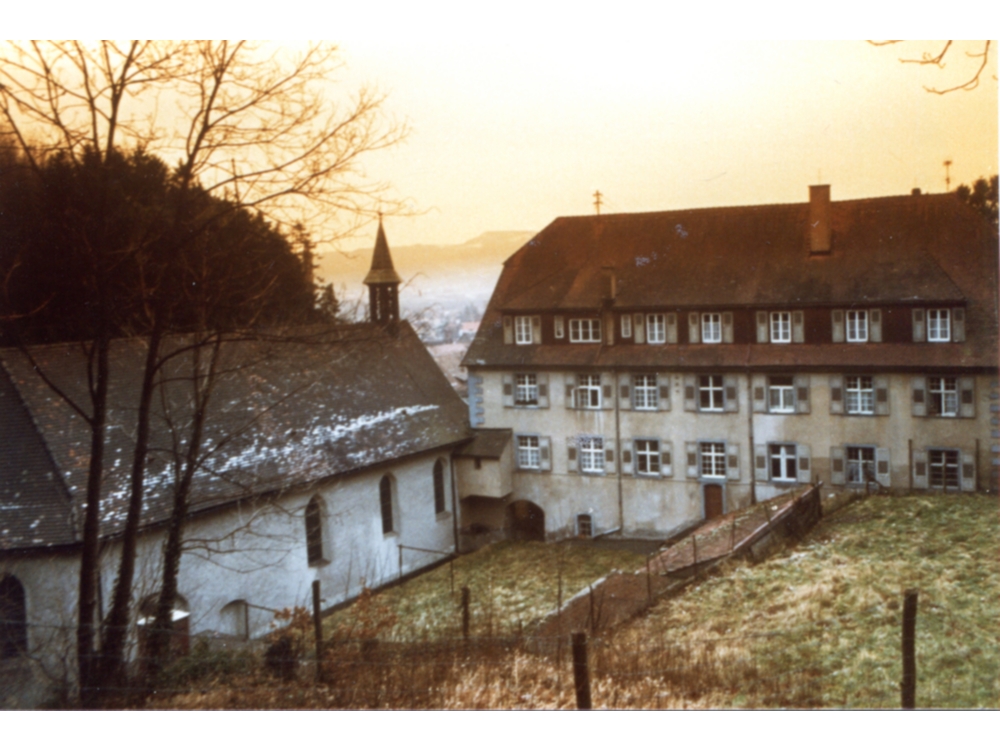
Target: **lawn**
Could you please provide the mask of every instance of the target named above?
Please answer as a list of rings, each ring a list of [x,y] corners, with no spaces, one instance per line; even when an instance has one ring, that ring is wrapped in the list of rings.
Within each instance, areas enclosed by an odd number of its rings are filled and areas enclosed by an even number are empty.
[[[645,556],[634,552],[613,549],[596,542],[574,540],[557,543],[503,541],[464,556],[398,586],[384,590],[374,597],[374,604],[391,615],[384,621],[394,622],[386,635],[402,639],[453,636],[461,632],[461,586],[470,588],[470,631],[473,636],[510,635],[525,630],[557,606],[561,579],[563,602],[590,583],[615,569],[633,571],[645,565]],[[333,613],[326,621],[327,632],[348,628],[357,614],[355,606]]]
[[[872,497],[844,508],[824,520],[801,545],[756,566],[739,565],[686,591],[682,596],[662,603],[613,637],[615,644],[679,643],[726,651],[729,664],[744,663],[742,683],[724,688],[714,699],[724,705],[800,705],[878,708],[899,706],[901,615],[904,589],[919,590],[916,636],[918,707],[997,707],[1000,702],[1000,546],[996,496],[949,495],[909,497]],[[788,676],[782,689],[773,689],[775,676]],[[755,679],[771,685],[764,691],[755,689]]]

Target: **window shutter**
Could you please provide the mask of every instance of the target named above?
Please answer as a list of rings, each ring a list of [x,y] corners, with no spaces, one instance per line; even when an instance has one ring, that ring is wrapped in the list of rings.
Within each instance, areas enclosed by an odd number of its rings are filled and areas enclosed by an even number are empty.
[[[796,375],[793,379],[793,383],[795,390],[795,413],[806,414],[810,413],[811,408],[810,401],[810,375]]]
[[[657,373],[658,396],[657,411],[669,411],[671,408],[671,399],[670,376],[668,373]]]
[[[606,330],[603,340],[609,345],[614,345],[616,332],[615,317],[612,312],[608,311],[602,317],[602,325]]]
[[[926,377],[922,376],[915,376],[911,378],[911,412],[912,416],[923,417],[927,415],[926,393],[927,383]]]
[[[724,412],[738,412],[739,408],[738,389],[738,380],[736,375],[725,375],[723,379],[724,389]]]
[[[843,386],[843,376],[839,375],[832,375],[830,378],[830,414],[844,414]]]
[[[960,407],[959,408],[959,416],[969,418],[975,417],[975,381],[973,377],[962,377],[958,379]]]
[[[697,402],[696,398],[697,392],[697,380],[695,375],[684,375],[684,410],[693,412],[697,411]]]
[[[738,481],[740,478],[739,453],[739,443],[727,443],[726,449],[727,457],[727,465],[726,472],[727,480],[734,481]]]
[[[696,478],[699,476],[698,453],[698,446],[697,442],[689,441],[684,443],[687,456],[686,475],[689,478]]]
[[[548,437],[539,437],[540,461],[540,471],[551,471],[552,467],[551,454],[551,439]]]
[[[644,316],[640,313],[635,313],[633,317],[633,331],[635,343],[640,344],[645,343],[644,326]]]
[[[844,485],[846,482],[845,449],[841,446],[831,446],[831,477],[830,481],[831,485]]]
[[[666,343],[671,344],[676,344],[678,340],[677,321],[677,313],[666,313],[665,319],[666,323]]]
[[[925,310],[920,308],[916,308],[912,310],[912,337],[914,342],[922,342],[926,340],[925,317]]]
[[[691,312],[688,316],[689,334],[689,343],[695,344],[700,342],[700,331],[699,314],[695,312]]]
[[[567,468],[568,472],[578,472],[577,447],[577,441],[575,437],[567,437]]]
[[[967,492],[973,492],[977,490],[976,481],[976,466],[974,454],[963,451],[961,454],[961,490]]]
[[[769,478],[767,448],[767,444],[755,443],[754,448],[754,480],[757,482],[767,482]]]
[[[549,377],[548,373],[537,373],[538,399],[538,408],[549,408]]]
[[[564,339],[564,316],[554,316],[554,338],[559,339]]]
[[[841,343],[845,341],[844,310],[833,310],[831,314],[832,328],[832,341],[835,343]]]
[[[888,376],[874,376],[872,380],[873,384],[875,400],[875,415],[887,415],[890,413]]]
[[[722,315],[722,337],[723,343],[733,343],[734,339],[734,333],[733,312],[724,312]]]
[[[869,312],[869,342],[882,342],[882,328],[881,309],[871,309]]]
[[[532,335],[532,344],[542,344],[542,331],[541,316],[536,315],[531,317]]]
[[[929,485],[928,458],[928,452],[925,450],[913,450],[913,472],[912,481],[914,489],[928,489]]]
[[[600,377],[602,385],[602,389],[601,408],[605,410],[609,410],[614,408],[615,400],[615,396],[614,375],[610,373],[602,373]]]
[[[513,344],[514,339],[513,328],[513,319],[509,316],[503,316],[503,328],[504,344]]]
[[[769,343],[768,317],[768,313],[764,311],[756,311],[757,343]]]
[[[631,410],[630,387],[629,382],[624,382],[619,385],[620,408],[623,410]],[[627,379],[630,376],[626,376]]]
[[[793,343],[804,343],[804,311],[792,311],[792,339]]]
[[[504,407],[514,407],[514,375],[505,373],[502,376],[503,383],[502,388],[503,393],[502,398],[502,403]]]
[[[752,376],[752,408],[754,413],[766,413],[768,410],[768,387],[766,375],[756,374]]]
[[[565,374],[565,399],[564,404],[566,409],[576,409],[576,376],[571,374]]]
[[[605,438],[603,441],[605,452],[605,474],[613,474],[617,473],[617,465],[615,451],[616,445],[614,439]]]
[[[887,448],[876,448],[875,455],[875,461],[876,481],[884,487],[891,487],[891,471],[890,450]]]
[[[621,446],[621,470],[623,475],[628,475],[633,473],[633,440],[623,440]]]
[[[811,451],[809,445],[796,444],[797,462],[797,482],[804,484],[808,484],[812,482],[811,456]]]
[[[965,326],[965,309],[960,307],[952,309],[951,331],[952,341],[957,342],[964,342],[966,337]]]
[[[660,440],[661,458],[661,476],[668,477],[673,477],[673,443],[669,440]]]

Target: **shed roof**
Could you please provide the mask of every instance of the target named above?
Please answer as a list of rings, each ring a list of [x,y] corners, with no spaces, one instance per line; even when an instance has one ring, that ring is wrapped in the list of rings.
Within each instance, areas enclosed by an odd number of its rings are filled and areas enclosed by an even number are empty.
[[[475,437],[471,442],[463,446],[455,455],[461,456],[497,459],[501,457],[512,437],[512,429],[494,429],[480,428],[473,430]]]

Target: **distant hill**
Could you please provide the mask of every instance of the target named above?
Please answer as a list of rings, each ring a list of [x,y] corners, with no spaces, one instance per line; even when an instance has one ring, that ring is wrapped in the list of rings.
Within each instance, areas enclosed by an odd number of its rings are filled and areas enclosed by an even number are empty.
[[[503,262],[534,236],[536,231],[494,231],[485,233],[460,245],[411,245],[393,246],[390,238],[390,248],[396,269],[403,279],[401,287],[401,306],[408,312],[423,310],[433,305],[442,309],[460,308],[471,302],[483,311],[499,276]],[[317,257],[318,267],[316,273],[328,283],[332,282],[339,296],[343,286],[346,299],[357,298],[365,293],[362,282],[370,266],[372,247],[365,247],[347,252],[329,253]]]

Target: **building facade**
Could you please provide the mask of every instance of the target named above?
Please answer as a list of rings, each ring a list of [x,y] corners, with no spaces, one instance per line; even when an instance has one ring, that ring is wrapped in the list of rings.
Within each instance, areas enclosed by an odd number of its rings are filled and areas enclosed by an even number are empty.
[[[950,193],[831,202],[829,186],[812,186],[809,203],[557,219],[507,261],[465,364],[468,368],[472,427],[509,430],[512,472],[509,495],[487,499],[461,488],[463,526],[518,522],[500,509],[528,501],[543,515],[545,537],[620,531],[628,536],[662,536],[725,512],[778,495],[797,484],[819,481],[834,489],[880,487],[898,491],[937,489],[951,492],[997,489],[997,240],[994,228]]]

